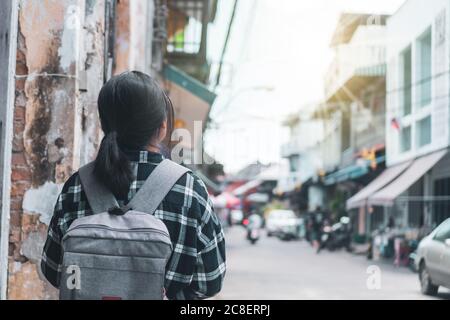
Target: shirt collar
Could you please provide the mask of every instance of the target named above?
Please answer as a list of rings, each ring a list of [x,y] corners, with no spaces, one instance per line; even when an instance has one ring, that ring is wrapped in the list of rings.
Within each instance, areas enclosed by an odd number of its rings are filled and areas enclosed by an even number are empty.
[[[124,150],[125,155],[127,156],[129,160],[133,162],[144,163],[159,163],[163,161],[164,160],[164,156],[162,154],[145,150]]]

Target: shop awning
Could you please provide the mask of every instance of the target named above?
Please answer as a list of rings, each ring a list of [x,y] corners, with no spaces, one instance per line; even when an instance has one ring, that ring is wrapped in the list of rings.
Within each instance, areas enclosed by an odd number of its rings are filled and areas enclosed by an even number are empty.
[[[324,184],[327,186],[331,185],[348,180],[355,179],[365,175],[365,174],[369,173],[370,162],[366,161],[364,165],[351,165],[331,174],[325,176],[324,180]],[[381,156],[376,159],[377,165],[385,161],[385,157]]]
[[[191,135],[193,141],[181,141],[182,146],[188,149],[194,149],[199,145],[201,137],[198,133],[196,127],[196,123],[204,128],[207,120],[210,109],[216,98],[215,93],[211,92],[206,86],[177,68],[171,65],[166,65],[163,71],[163,75],[166,82],[166,88],[173,103],[175,111],[175,125],[177,129],[180,128],[187,129]]]
[[[410,166],[411,162],[407,162],[386,169],[376,178],[365,187],[352,197],[347,200],[346,204],[347,210],[358,208],[366,205],[368,197],[372,195],[379,190],[384,187],[396,178]]]
[[[407,169],[391,183],[368,198],[368,205],[373,206],[392,206],[396,198],[398,197],[415,183],[435,165],[448,153],[446,149],[415,159],[411,166]]]

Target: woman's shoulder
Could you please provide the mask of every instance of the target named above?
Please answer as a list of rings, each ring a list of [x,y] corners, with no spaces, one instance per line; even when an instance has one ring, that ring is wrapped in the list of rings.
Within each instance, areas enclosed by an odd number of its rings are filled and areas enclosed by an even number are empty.
[[[197,199],[202,199],[203,201],[208,199],[208,194],[207,189],[205,184],[199,176],[193,171],[189,171],[179,179],[167,196],[165,200],[170,202],[185,203],[191,203],[193,198]]]
[[[70,188],[77,187],[81,186],[81,184],[78,171],[76,171],[67,179],[63,186],[62,191],[63,192],[69,192],[70,190]]]
[[[186,184],[190,186],[193,190],[201,195],[206,197],[208,194],[207,192],[207,188],[203,180],[193,171],[189,171],[186,176]]]
[[[85,196],[84,192],[79,175],[78,171],[76,171],[67,179],[62,188],[60,194],[60,201],[62,201],[66,207],[72,208],[73,207],[75,208],[81,200],[85,200]]]

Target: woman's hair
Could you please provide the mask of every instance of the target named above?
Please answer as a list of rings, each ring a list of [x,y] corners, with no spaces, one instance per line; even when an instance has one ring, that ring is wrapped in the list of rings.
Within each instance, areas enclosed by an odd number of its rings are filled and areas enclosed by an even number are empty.
[[[151,76],[140,72],[133,71],[121,74],[110,79],[101,89],[98,100],[99,115],[102,129],[105,135],[101,143],[95,163],[94,174],[117,196],[125,196],[134,178],[128,157],[124,154],[123,150],[141,150],[150,145],[158,135],[163,122],[167,120],[168,134],[169,140],[173,129],[174,113],[172,103],[163,90]]]

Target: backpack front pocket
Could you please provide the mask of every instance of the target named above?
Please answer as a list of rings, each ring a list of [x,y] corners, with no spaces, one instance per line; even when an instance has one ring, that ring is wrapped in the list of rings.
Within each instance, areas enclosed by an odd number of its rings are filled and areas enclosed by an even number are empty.
[[[98,255],[82,253],[77,253],[65,252],[64,258],[60,290],[60,298],[63,300],[159,300],[163,299],[164,280],[165,269],[167,261],[163,259],[147,257],[138,257]]]

